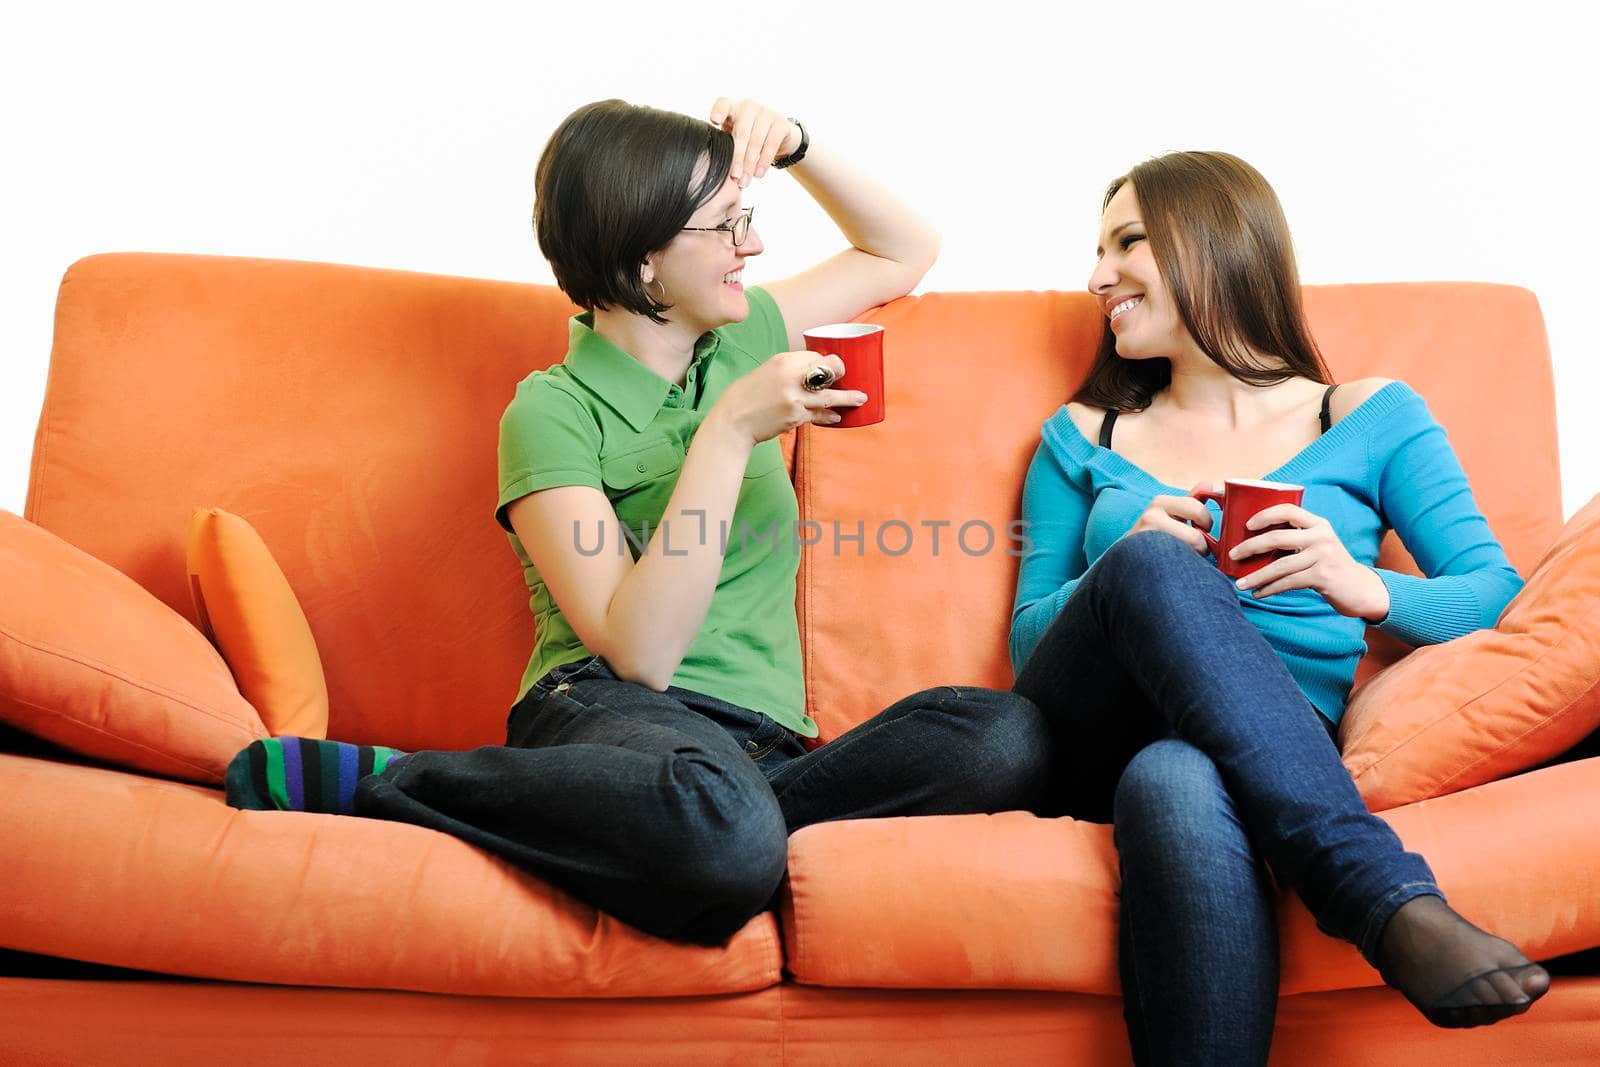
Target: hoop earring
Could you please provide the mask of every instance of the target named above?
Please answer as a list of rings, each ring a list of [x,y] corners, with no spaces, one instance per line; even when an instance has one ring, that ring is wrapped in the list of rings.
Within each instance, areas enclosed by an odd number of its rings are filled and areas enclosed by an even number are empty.
[[[661,296],[657,303],[663,305],[667,305],[667,292],[663,283],[657,277],[653,282],[661,288]],[[647,296],[649,295],[649,286],[652,282],[646,282],[644,285]]]

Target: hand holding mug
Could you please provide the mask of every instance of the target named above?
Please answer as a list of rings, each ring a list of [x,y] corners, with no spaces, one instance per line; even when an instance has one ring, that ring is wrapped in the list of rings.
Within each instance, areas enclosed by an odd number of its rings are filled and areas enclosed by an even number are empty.
[[[1221,509],[1221,528],[1217,537],[1202,533],[1207,548],[1214,557],[1221,572],[1231,578],[1239,579],[1265,566],[1277,557],[1255,553],[1236,555],[1234,550],[1248,535],[1246,523],[1258,513],[1274,505],[1285,504],[1299,505],[1303,499],[1304,488],[1298,485],[1248,479],[1226,479],[1221,492],[1209,487],[1197,487],[1189,494],[1200,502],[1215,501]]]
[[[862,323],[836,323],[814,327],[803,332],[804,340],[809,350],[841,361],[845,371],[830,382],[836,389],[855,390],[867,399],[852,410],[838,412],[842,417],[833,424],[846,428],[871,425],[883,421],[885,416],[883,347],[885,331],[881,325]]]
[[[1387,616],[1390,604],[1387,587],[1373,569],[1354,561],[1329,521],[1294,504],[1278,504],[1255,513],[1244,525],[1248,535],[1227,554],[1236,560],[1263,553],[1286,552],[1235,582],[1240,591],[1251,590],[1257,599],[1293,589],[1308,588],[1316,590],[1342,615],[1378,622]]]
[[[1157,530],[1178,538],[1204,556],[1210,550],[1203,530],[1210,530],[1213,521],[1210,511],[1194,496],[1163,495],[1154,497],[1133,525],[1124,536],[1147,530]],[[1203,482],[1195,486],[1194,493],[1209,491],[1211,483]]]
[[[831,384],[845,375],[845,364],[836,356],[802,350],[775,354],[758,368],[740,377],[727,387],[715,403],[706,420],[718,419],[731,426],[757,444],[807,423],[823,426],[838,424],[843,417],[832,408],[848,411],[866,402],[865,394],[851,390],[825,387],[814,389],[807,386],[813,371],[820,367],[829,372]]]

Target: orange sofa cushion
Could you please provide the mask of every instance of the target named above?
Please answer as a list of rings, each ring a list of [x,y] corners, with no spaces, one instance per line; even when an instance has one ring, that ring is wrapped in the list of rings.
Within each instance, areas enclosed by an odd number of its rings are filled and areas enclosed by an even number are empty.
[[[1120,989],[1116,963],[1120,876],[1110,825],[1006,812],[1002,814],[837,821],[808,826],[791,835],[788,877],[779,899],[789,969],[798,982],[817,986],[946,989],[1034,989],[1117,995]],[[1455,909],[1540,959],[1600,944],[1600,909],[1577,905],[1600,895],[1600,846],[1587,805],[1554,805],[1551,797],[1594,797],[1600,790],[1600,758],[1560,765],[1381,814],[1407,847],[1425,855]],[[1381,979],[1352,946],[1321,933],[1297,896],[1284,892],[1279,899],[1281,987],[1284,994],[1378,985]]]
[[[0,878],[0,915],[5,916],[4,945],[32,952],[208,978],[302,985],[526,997],[657,997],[741,992],[769,987],[780,980],[781,952],[773,914],[758,914],[722,948],[678,944],[646,935],[460,840],[414,825],[344,816],[230,809],[218,790],[0,752],[0,855],[27,857]]]
[[[532,645],[534,622],[516,556],[494,519],[497,423],[520,378],[562,359],[572,305],[555,287],[311,263],[182,255],[116,254],[73,263],[60,287],[48,384],[35,442],[26,517],[120,569],[177,612],[194,620],[185,567],[186,527],[198,502],[248,516],[286,575],[317,639],[329,694],[331,738],[405,748],[461,749],[504,742],[506,717]]]
[[[19,516],[0,510],[0,698],[0,720],[73,751],[134,769],[195,781],[220,782],[227,763],[238,750],[267,733],[258,715],[240,694],[222,658],[193,626],[119,571]]]
[[[270,734],[312,738],[327,738],[328,692],[316,643],[304,614],[288,582],[262,538],[247,520],[219,508],[197,508],[192,516],[187,541],[187,568],[195,610],[201,625],[222,652],[244,697],[255,707]]]
[[[1575,514],[1495,628],[1418,650],[1364,684],[1353,696],[1340,725],[1343,759],[1372,810],[1381,810],[1490,782],[1537,765],[1570,748],[1600,724],[1600,496]]]

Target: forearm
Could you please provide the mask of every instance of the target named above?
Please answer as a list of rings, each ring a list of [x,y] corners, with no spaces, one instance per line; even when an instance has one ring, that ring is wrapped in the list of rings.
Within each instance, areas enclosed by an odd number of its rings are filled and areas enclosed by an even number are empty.
[[[723,531],[729,528],[752,447],[748,438],[724,429],[720,422],[708,419],[697,432],[661,521],[640,558],[617,589],[607,610],[608,660],[630,679],[658,690],[665,689],[705,621],[724,561]]]
[[[1017,592],[1013,605],[1009,650],[1014,671],[1019,673],[1089,567],[1084,549],[1093,498],[1080,492],[1047,443],[1043,442],[1036,450],[1023,485],[1022,517],[1027,536],[1026,551],[1019,565]]]
[[[1414,647],[1445,642],[1479,630],[1495,627],[1500,614],[1522,586],[1522,579],[1507,565],[1470,573],[1426,578],[1380,569],[1375,572],[1390,593],[1389,610],[1378,625],[1381,630]]]
[[[1465,474],[1443,430],[1417,395],[1404,390],[1391,394],[1393,402],[1382,425],[1394,441],[1375,440],[1374,454],[1385,458],[1372,497],[1383,502],[1385,516],[1425,577],[1374,568],[1389,594],[1388,610],[1379,627],[1385,632],[1413,646],[1441,643],[1495,625],[1501,613],[1523,584],[1477,506]]]
[[[854,247],[866,253],[903,264],[920,279],[937,258],[941,237],[931,225],[887,189],[813,142],[804,159],[787,171],[819,204]]]

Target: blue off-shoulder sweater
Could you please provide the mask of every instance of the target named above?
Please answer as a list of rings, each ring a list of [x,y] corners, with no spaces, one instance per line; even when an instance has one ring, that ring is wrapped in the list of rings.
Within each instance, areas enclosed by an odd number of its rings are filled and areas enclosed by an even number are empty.
[[[1468,482],[1443,430],[1418,394],[1401,381],[1387,384],[1265,479],[1304,485],[1304,508],[1328,520],[1356,562],[1373,567],[1385,530],[1394,529],[1426,578],[1374,568],[1389,590],[1391,611],[1378,628],[1412,645],[1440,643],[1492,625],[1522,584],[1473,499]],[[1030,544],[1022,558],[1010,639],[1011,663],[1019,671],[1090,565],[1129,530],[1155,495],[1185,495],[1186,489],[1166,485],[1117,453],[1084,440],[1064,405],[1043,425],[1042,440],[1027,473],[1021,506]],[[1248,591],[1238,594],[1244,613],[1275,649],[1310,702],[1335,724],[1342,715],[1365,644],[1365,621],[1339,615],[1316,590],[1297,589],[1256,600]]]

